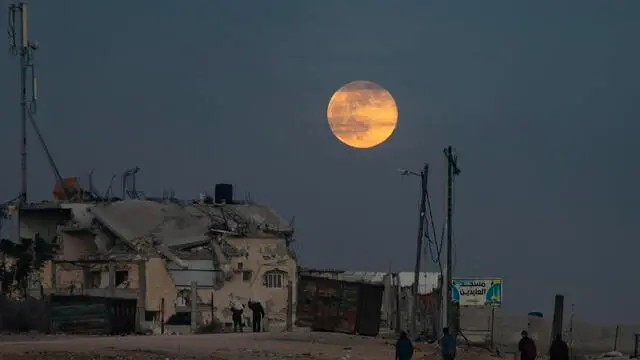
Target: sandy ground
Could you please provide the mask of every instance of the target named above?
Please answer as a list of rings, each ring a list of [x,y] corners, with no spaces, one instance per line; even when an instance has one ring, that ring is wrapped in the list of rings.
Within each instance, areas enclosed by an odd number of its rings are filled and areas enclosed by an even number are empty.
[[[96,359],[191,359],[242,360],[297,359],[322,360],[394,360],[393,341],[380,339],[329,333],[295,333],[223,334],[175,336],[80,337],[46,336],[0,337],[0,360],[25,360],[48,359],[52,360],[71,359],[75,360]],[[431,345],[417,344],[414,359],[438,359],[437,349]],[[493,358],[489,354],[474,350],[462,350],[458,358],[463,359],[486,360]]]

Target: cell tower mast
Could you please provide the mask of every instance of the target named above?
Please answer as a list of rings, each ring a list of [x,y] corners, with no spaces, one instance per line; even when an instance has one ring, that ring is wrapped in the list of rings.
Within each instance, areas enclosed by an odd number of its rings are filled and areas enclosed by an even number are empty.
[[[21,187],[19,201],[19,206],[27,202],[27,124],[28,116],[36,112],[37,86],[33,59],[35,51],[38,47],[37,42],[30,42],[28,39],[28,29],[27,4],[22,2],[9,5],[9,36],[10,52],[14,55],[20,57],[21,80]]]

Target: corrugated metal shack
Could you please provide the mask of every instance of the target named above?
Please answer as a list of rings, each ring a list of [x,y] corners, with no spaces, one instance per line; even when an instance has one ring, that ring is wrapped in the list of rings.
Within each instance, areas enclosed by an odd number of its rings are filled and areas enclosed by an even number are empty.
[[[51,295],[49,299],[49,332],[54,333],[62,332],[76,334],[109,335],[132,333],[135,331],[136,319],[136,307],[137,301],[133,299],[128,299],[79,295]]]
[[[314,330],[358,334],[365,336],[375,336],[379,333],[380,325],[382,300],[384,289],[383,285],[357,281],[338,280],[309,274],[300,274],[298,282],[298,297],[296,313],[296,325],[304,327],[310,327]]]

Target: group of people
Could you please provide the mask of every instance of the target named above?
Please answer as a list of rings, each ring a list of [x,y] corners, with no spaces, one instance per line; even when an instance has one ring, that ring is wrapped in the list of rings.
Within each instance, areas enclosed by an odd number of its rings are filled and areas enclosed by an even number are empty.
[[[450,334],[449,329],[445,327],[443,330],[443,335],[440,340],[439,343],[443,360],[454,360],[456,351],[456,341],[454,336]],[[414,351],[412,342],[405,331],[402,331],[396,345],[396,360],[411,360]]]
[[[521,360],[535,360],[537,356],[537,351],[535,341],[529,337],[527,331],[522,331],[521,335],[522,337],[518,345],[518,352],[519,350]],[[569,349],[567,343],[562,338],[561,334],[556,334],[549,349],[549,356],[550,360],[569,360]]]
[[[448,328],[444,328],[442,337],[439,342],[441,353],[443,360],[454,360],[456,353],[456,339],[450,332]],[[518,345],[518,349],[521,360],[535,360],[537,356],[537,351],[535,341],[529,337],[527,331],[522,331],[522,337]],[[407,333],[402,331],[396,345],[396,360],[411,360],[414,351],[412,342],[408,337]],[[569,350],[567,344],[562,338],[560,334],[557,334],[552,343],[549,350],[549,354],[550,360],[569,360]]]
[[[253,332],[262,332],[262,320],[265,315],[265,311],[260,301],[249,300],[247,306],[252,312],[252,322]],[[234,332],[243,332],[244,323],[243,316],[245,305],[235,302],[231,304],[232,317]]]

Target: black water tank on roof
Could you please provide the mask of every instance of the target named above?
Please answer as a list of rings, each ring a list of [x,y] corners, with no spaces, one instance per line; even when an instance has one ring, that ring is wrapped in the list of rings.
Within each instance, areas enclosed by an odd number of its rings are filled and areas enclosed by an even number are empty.
[[[230,204],[233,203],[233,184],[216,184],[214,193],[215,203],[219,204],[222,203]]]

